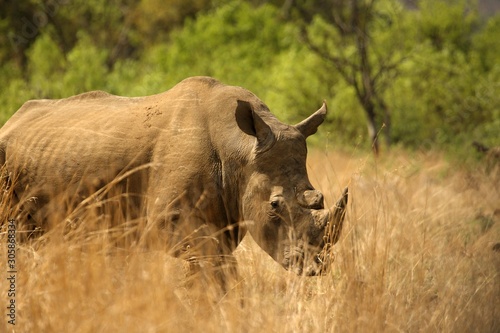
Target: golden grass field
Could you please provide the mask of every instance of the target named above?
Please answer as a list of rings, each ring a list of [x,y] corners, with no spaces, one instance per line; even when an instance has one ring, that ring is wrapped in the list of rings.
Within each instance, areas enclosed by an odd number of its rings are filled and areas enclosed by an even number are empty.
[[[436,154],[394,151],[376,160],[369,155],[355,156],[333,152],[315,151],[310,154],[308,163],[311,182],[325,194],[327,205],[333,204],[346,184],[350,189],[349,206],[342,236],[335,248],[335,264],[325,277],[296,277],[280,267],[247,236],[236,251],[241,280],[225,295],[215,292],[208,277],[186,275],[186,263],[167,255],[161,247],[142,249],[136,246],[116,247],[112,235],[126,232],[126,227],[76,233],[71,238],[54,229],[41,238],[18,244],[16,256],[16,326],[8,325],[7,308],[9,283],[7,279],[6,209],[0,209],[3,226],[0,238],[0,257],[2,270],[0,282],[0,303],[2,310],[0,332],[500,332],[500,168],[487,172],[480,166],[471,171],[458,167]]]

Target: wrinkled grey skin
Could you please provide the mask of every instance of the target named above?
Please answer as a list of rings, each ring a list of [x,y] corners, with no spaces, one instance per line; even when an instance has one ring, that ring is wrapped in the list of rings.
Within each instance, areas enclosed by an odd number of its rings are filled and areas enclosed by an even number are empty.
[[[61,199],[75,207],[114,179],[116,188],[128,194],[127,203],[138,216],[145,216],[150,230],[160,230],[165,240],[178,256],[192,248],[228,258],[248,229],[259,246],[284,267],[299,274],[316,275],[324,269],[325,258],[317,255],[325,246],[336,242],[341,229],[347,201],[347,188],[336,205],[329,209],[324,208],[323,195],[312,187],[306,171],[306,138],[314,133],[326,117],[326,104],[311,116],[295,126],[286,125],[277,120],[254,94],[240,87],[227,86],[209,77],[194,77],[183,81],[165,93],[146,97],[128,98],[97,91],[59,100],[36,100],[25,103],[0,130],[0,162],[13,183],[15,195],[29,214],[34,225],[45,228],[50,215],[61,210]]]

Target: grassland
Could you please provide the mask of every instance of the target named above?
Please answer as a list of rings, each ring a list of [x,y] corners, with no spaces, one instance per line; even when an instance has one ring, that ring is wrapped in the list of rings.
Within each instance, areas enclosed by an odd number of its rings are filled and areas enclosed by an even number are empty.
[[[5,225],[8,216],[4,205],[0,210],[3,225],[0,240],[1,277],[0,282],[0,332],[500,332],[500,177],[498,168],[488,173],[480,166],[470,171],[450,163],[437,154],[394,152],[375,161],[371,156],[355,156],[333,152],[311,152],[308,164],[311,182],[325,193],[327,204],[333,203],[345,185],[349,185],[351,194],[344,232],[335,249],[335,263],[326,276],[309,278],[298,277],[284,271],[247,236],[236,252],[241,278],[236,287],[223,296],[214,291],[209,280],[200,275],[186,276],[186,263],[167,255],[160,247],[141,251],[137,246],[117,247],[111,236],[127,228],[76,233],[72,238],[54,230],[39,239],[17,244],[16,326],[8,325],[6,313],[8,284],[6,268],[7,252]]]

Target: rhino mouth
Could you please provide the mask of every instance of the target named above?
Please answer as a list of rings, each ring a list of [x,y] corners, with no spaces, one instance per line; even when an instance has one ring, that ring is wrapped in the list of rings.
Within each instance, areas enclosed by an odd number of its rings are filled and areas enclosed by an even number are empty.
[[[303,241],[296,245],[291,245],[285,246],[282,264],[287,270],[295,272],[297,275],[314,276],[325,275],[334,260],[333,250],[333,246],[339,239],[345,214],[345,209],[347,202],[348,191],[346,187],[340,200],[328,211],[324,215],[324,211],[317,211],[317,215],[316,220],[321,221],[317,224],[322,225],[321,229],[319,245],[310,243]],[[317,242],[316,232],[310,234],[314,235]]]

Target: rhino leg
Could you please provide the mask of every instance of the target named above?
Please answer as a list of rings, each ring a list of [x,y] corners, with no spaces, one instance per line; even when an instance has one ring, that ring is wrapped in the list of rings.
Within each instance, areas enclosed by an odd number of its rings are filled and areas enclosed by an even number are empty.
[[[174,202],[170,204],[163,214],[159,215],[151,230],[159,229],[160,241],[164,242],[169,252],[176,257],[188,261],[189,271],[186,282],[190,289],[199,289],[201,293],[207,294],[212,300],[230,296],[241,297],[241,291],[239,287],[241,279],[238,271],[236,259],[232,254],[234,247],[226,232],[210,222],[209,217],[197,211],[196,206],[193,208],[186,196],[192,199],[194,196],[186,195],[177,197]]]

